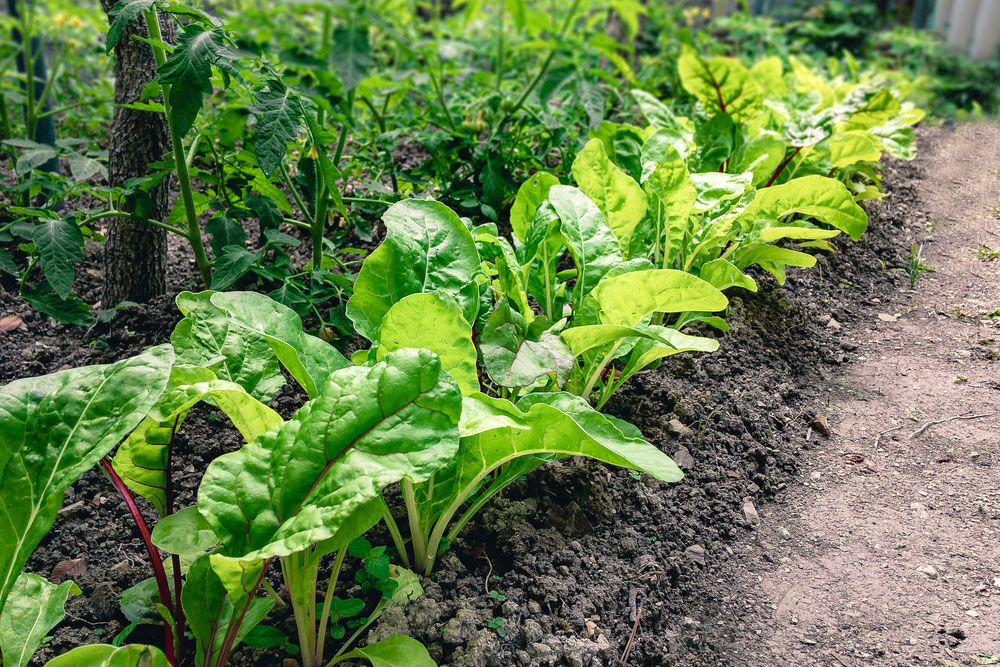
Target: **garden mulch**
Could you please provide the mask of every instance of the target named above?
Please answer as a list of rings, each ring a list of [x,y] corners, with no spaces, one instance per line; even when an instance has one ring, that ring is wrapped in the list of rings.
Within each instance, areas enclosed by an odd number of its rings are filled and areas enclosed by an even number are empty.
[[[1000,417],[961,419],[930,426],[912,441],[908,436],[926,422],[962,414],[1000,412],[1000,326],[984,313],[1000,306],[997,275],[1000,259],[989,260],[977,244],[1000,248],[999,224],[988,209],[1000,203],[997,180],[1000,144],[995,124],[918,130],[921,155],[913,162],[885,161],[886,198],[870,205],[870,230],[858,244],[837,238],[838,253],[820,258],[815,269],[790,270],[785,286],[760,273],[760,292],[731,294],[731,333],[713,355],[682,355],[634,378],[608,406],[611,413],[631,421],[685,469],[685,480],[673,485],[590,462],[571,460],[541,468],[487,506],[442,559],[419,601],[388,611],[374,628],[373,639],[403,631],[423,641],[440,665],[493,665],[915,665],[942,658],[1000,653],[997,531],[1000,525],[996,452]],[[74,578],[85,592],[68,603],[69,616],[40,658],[50,657],[80,643],[106,641],[125,625],[116,604],[119,592],[148,576],[142,545],[111,485],[92,471],[70,489],[60,518],[27,565],[45,576],[63,559],[86,558],[90,568]],[[0,316],[17,314],[24,323],[0,336],[0,382],[88,363],[105,363],[167,340],[178,317],[170,296],[120,313],[111,329],[70,329],[29,311],[10,291],[0,293]],[[204,407],[195,410],[178,437],[180,503],[191,503],[202,472],[213,457],[241,446],[238,434]],[[99,297],[100,251],[91,249],[76,287],[91,304]],[[171,292],[186,288],[195,275],[185,247],[171,245]],[[925,263],[938,272],[924,273],[911,293],[905,271],[913,241],[924,242]],[[244,647],[234,657],[234,665],[275,665],[286,656]],[[277,396],[277,410],[287,415],[301,399],[288,389]],[[162,633],[153,628],[137,631],[130,640],[158,642]]]

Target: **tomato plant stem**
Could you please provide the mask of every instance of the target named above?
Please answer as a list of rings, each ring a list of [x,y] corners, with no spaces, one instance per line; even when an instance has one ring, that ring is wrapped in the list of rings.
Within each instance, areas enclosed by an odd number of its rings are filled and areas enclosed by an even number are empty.
[[[195,257],[195,261],[200,273],[205,287],[210,287],[212,282],[212,269],[204,248],[188,168],[182,137],[174,119],[170,102],[170,85],[161,84],[163,103],[172,145],[174,164],[180,188],[187,224],[187,237]],[[157,9],[149,9],[144,14],[157,67],[161,67],[166,60],[166,54],[161,46],[162,38]]]

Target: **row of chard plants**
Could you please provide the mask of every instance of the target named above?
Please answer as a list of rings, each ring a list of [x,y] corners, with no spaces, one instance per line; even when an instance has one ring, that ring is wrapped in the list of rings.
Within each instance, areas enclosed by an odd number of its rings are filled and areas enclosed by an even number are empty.
[[[807,267],[843,233],[856,242],[866,230],[867,215],[857,202],[882,196],[877,163],[883,153],[909,159],[915,152],[912,126],[924,115],[878,79],[853,71],[828,81],[792,59],[789,72],[776,57],[747,68],[729,57],[705,59],[688,49],[677,63],[684,88],[697,99],[688,116],[641,90],[633,93],[643,119],[634,125],[603,123],[591,135],[571,166],[573,186],[548,173],[534,173],[523,183],[511,208],[509,237],[492,223],[476,225],[433,199],[409,199],[391,206],[382,218],[388,234],[362,264],[346,314],[370,345],[346,358],[326,341],[305,332],[298,314],[263,295],[250,292],[184,292],[176,300],[183,317],[167,343],[113,364],[84,367],[13,382],[0,390],[0,644],[6,667],[24,666],[61,617],[74,583],[53,584],[21,569],[55,520],[65,490],[89,469],[99,465],[121,493],[144,540],[154,575],[131,590],[131,621],[163,624],[163,646],[104,644],[81,646],[50,661],[48,665],[225,665],[242,640],[257,646],[270,634],[262,623],[275,605],[291,605],[303,666],[314,667],[357,658],[381,665],[434,665],[423,645],[402,635],[357,648],[357,640],[386,607],[421,595],[418,574],[432,575],[437,557],[490,498],[540,465],[579,455],[676,483],[683,475],[677,465],[630,424],[600,411],[611,395],[634,374],[678,353],[711,353],[719,348],[718,336],[697,335],[710,327],[727,332],[725,290],[758,290],[747,270],[756,265],[783,283],[787,266]],[[202,401],[224,413],[247,444],[210,462],[191,507],[177,508],[172,473],[180,465],[173,441],[190,410]],[[307,399],[287,421],[268,405],[288,374]],[[347,556],[361,560],[356,575],[366,599],[337,598]],[[382,521],[401,567],[362,537]],[[137,495],[152,503],[159,520],[150,530],[137,506]],[[277,595],[267,576],[279,572],[286,595]],[[403,502],[387,502],[386,491],[398,487]]]

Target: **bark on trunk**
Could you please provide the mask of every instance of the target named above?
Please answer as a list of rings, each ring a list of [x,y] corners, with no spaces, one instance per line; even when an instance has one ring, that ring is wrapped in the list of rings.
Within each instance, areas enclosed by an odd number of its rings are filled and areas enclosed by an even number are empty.
[[[109,143],[109,179],[111,186],[120,186],[129,178],[146,176],[149,172],[147,164],[159,159],[171,150],[170,138],[166,120],[163,114],[124,108],[120,105],[138,102],[141,91],[156,76],[156,65],[151,46],[131,37],[135,34],[148,37],[145,23],[140,19],[128,28],[115,49],[115,108]],[[166,292],[167,232],[144,222],[112,217],[106,227],[102,301],[104,308],[110,308],[123,301],[145,302]],[[169,177],[149,192],[154,205],[151,219],[166,220],[169,213]],[[172,23],[160,21],[165,41],[172,41]],[[106,13],[116,4],[116,0],[101,0]]]

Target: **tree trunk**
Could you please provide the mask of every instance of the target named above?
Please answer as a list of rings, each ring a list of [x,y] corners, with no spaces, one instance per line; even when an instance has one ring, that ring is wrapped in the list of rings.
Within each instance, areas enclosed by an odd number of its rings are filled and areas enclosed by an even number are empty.
[[[165,116],[159,113],[123,108],[122,105],[137,102],[142,90],[157,74],[152,48],[147,44],[132,37],[133,33],[148,37],[145,24],[141,19],[129,27],[115,48],[115,108],[109,143],[109,182],[112,187],[122,186],[127,179],[149,175],[148,163],[158,160],[172,149]],[[111,308],[123,301],[143,302],[166,292],[167,244],[166,231],[142,221],[110,217],[105,236],[105,242],[102,303],[105,308]],[[166,178],[149,192],[153,203],[152,219],[165,221],[170,213],[169,196],[170,178]],[[165,41],[171,41],[173,34],[172,23],[160,21]],[[116,0],[100,0],[107,13],[116,4]]]

